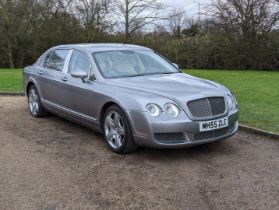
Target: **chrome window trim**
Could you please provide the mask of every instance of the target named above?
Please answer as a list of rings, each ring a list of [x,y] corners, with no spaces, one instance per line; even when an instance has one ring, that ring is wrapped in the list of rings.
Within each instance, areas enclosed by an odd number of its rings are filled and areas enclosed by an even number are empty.
[[[69,67],[74,51],[77,51],[85,55],[90,65],[88,74],[87,78],[89,81],[91,77],[93,72],[93,69],[91,61],[89,58],[88,54],[83,51],[76,49],[72,48],[74,49],[71,49],[69,55],[68,55],[69,57],[67,61],[67,67],[64,72],[64,74],[66,74],[70,76],[71,76],[70,72],[69,71]]]
[[[58,72],[64,73],[64,69],[66,64],[66,61],[69,55],[69,53],[71,49],[67,48],[58,48],[56,49],[52,49],[50,53],[52,54],[54,51],[61,50],[68,50],[69,51],[66,57],[63,67],[61,71],[54,69],[48,67],[43,65],[43,69],[44,67],[45,69],[53,71]],[[48,61],[49,64],[49,61],[51,57],[50,57]]]
[[[67,73],[68,71],[69,65],[73,51],[73,49],[70,49],[70,50],[65,60],[65,61],[62,73],[67,74],[69,73]]]

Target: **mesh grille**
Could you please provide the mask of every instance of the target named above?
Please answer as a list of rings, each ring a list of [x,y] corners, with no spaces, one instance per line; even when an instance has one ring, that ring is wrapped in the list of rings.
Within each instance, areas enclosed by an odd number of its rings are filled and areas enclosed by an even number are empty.
[[[155,133],[154,136],[156,141],[160,143],[167,144],[174,144],[185,143],[185,137],[183,133]]]
[[[225,101],[223,97],[211,97],[209,98],[205,98],[191,101],[187,103],[187,105],[193,117],[197,118],[201,118],[212,117],[225,113],[226,109]]]
[[[226,108],[225,103],[225,101],[223,97],[210,97],[212,98],[208,98],[209,102],[211,107],[212,115],[213,116],[219,115],[224,113]]]

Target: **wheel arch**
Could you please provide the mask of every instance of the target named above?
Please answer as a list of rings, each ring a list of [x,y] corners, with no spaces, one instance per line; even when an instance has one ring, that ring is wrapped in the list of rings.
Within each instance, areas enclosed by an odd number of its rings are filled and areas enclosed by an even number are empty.
[[[133,131],[133,127],[131,123],[130,117],[127,111],[124,107],[120,105],[120,103],[113,101],[109,101],[107,102],[102,106],[99,117],[100,121],[100,126],[102,131],[103,131],[103,127],[104,117],[106,110],[110,107],[114,105],[120,108],[125,114],[127,118],[132,129]]]
[[[26,86],[26,90],[25,91],[27,96],[28,96],[30,87],[33,85],[36,86],[34,82],[33,81],[29,81]]]
[[[38,92],[40,96],[41,97],[42,97],[40,88],[37,83],[35,79],[36,78],[30,77],[32,78],[28,78],[30,79],[26,82],[25,89],[26,96],[28,96],[28,92],[30,87],[33,85],[34,85]]]
[[[107,102],[102,106],[99,117],[100,121],[100,126],[102,131],[103,131],[103,127],[104,117],[106,111],[110,106],[115,105],[122,109],[123,110],[121,106],[119,106],[116,102],[112,101],[108,101],[110,102]]]

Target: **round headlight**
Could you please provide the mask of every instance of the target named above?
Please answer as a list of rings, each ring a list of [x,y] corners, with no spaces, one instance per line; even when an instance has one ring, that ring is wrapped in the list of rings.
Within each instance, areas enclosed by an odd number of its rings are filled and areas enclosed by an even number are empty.
[[[147,104],[146,109],[147,107],[147,112],[148,112],[150,116],[155,117],[159,116],[161,112],[161,110],[159,106],[155,104]]]
[[[232,96],[228,95],[227,98],[228,106],[229,110],[231,110],[235,108],[235,104],[234,100]]]
[[[180,110],[176,105],[171,103],[167,103],[166,105],[165,103],[164,109],[168,116],[172,118],[174,118],[178,116],[180,112]]]

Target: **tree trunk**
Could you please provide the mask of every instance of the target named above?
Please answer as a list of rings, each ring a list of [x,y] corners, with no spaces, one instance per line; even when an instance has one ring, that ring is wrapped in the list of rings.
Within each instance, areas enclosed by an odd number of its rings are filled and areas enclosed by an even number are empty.
[[[129,1],[126,0],[125,3],[125,40],[126,42],[129,41],[130,36],[129,31]]]
[[[14,61],[12,51],[12,45],[10,40],[8,37],[7,46],[8,54],[9,64],[10,68],[14,68],[15,66],[14,65]]]

